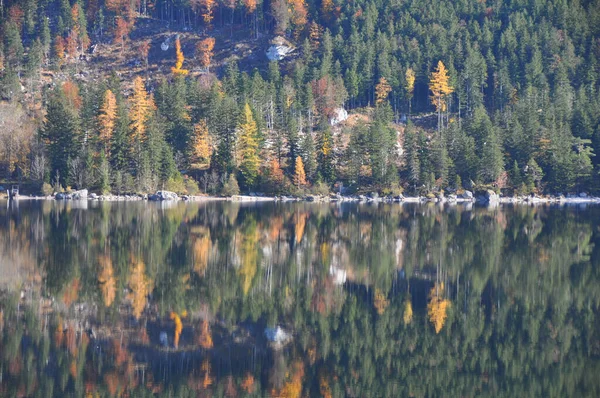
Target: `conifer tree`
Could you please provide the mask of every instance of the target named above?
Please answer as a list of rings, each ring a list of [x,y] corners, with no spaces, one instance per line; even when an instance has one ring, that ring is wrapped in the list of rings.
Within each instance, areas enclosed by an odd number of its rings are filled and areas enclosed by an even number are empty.
[[[189,72],[188,70],[182,69],[183,64],[185,59],[183,52],[181,48],[180,40],[178,37],[175,42],[176,54],[176,63],[175,67],[172,67],[171,70],[174,75],[184,76],[188,74]]]

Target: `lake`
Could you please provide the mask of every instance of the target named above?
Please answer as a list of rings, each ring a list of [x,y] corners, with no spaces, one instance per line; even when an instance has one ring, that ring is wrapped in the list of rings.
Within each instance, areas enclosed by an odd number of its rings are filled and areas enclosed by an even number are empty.
[[[397,397],[454,396],[565,397],[600,396],[600,206],[504,206],[490,209],[468,205],[264,203],[203,202],[189,203],[20,201],[16,207],[0,201],[0,396],[174,396]]]

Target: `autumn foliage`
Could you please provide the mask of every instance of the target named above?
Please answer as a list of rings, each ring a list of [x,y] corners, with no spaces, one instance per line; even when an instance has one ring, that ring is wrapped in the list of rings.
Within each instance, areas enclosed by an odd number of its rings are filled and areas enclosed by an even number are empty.
[[[109,153],[110,143],[111,138],[114,131],[117,113],[117,104],[115,95],[113,94],[111,90],[106,90],[100,111],[98,116],[99,136],[100,141],[103,143],[107,154]]]
[[[183,328],[182,323],[180,316],[176,313],[171,311],[170,315],[170,319],[174,321],[175,326],[174,333],[174,348],[178,348],[180,336]]]
[[[197,43],[196,48],[196,56],[199,61],[201,66],[208,69],[210,65],[213,55],[213,51],[215,44],[215,39],[211,37],[206,38],[201,40]]]
[[[181,48],[181,44],[179,38],[177,38],[175,42],[176,54],[176,63],[175,67],[172,67],[171,70],[174,75],[179,75],[184,76],[188,74],[189,72],[188,70],[182,69],[183,64],[185,59],[183,52]]]
[[[428,309],[428,315],[429,319],[435,328],[436,334],[440,332],[444,324],[447,317],[447,311],[450,306],[450,300],[443,298],[444,288],[444,283],[437,284],[437,283],[431,290],[429,296],[430,301],[427,307]]]
[[[198,345],[205,349],[211,349],[214,345],[211,333],[209,324],[207,320],[202,321],[197,341]]]
[[[307,182],[306,179],[306,175],[304,165],[301,157],[297,155],[295,163],[294,184],[295,186],[300,188],[306,186]]]

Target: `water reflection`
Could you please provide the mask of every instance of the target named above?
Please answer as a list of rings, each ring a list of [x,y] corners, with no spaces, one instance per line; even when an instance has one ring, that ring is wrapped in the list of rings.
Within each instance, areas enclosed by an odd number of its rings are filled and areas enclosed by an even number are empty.
[[[423,205],[366,205],[194,203],[164,207],[150,203],[90,203],[88,207],[46,201],[21,203],[18,208],[0,207],[0,396],[109,396],[158,394],[168,396],[468,396],[481,395],[532,396],[600,396],[600,322],[597,316],[600,297],[598,208],[502,207],[493,209]]]

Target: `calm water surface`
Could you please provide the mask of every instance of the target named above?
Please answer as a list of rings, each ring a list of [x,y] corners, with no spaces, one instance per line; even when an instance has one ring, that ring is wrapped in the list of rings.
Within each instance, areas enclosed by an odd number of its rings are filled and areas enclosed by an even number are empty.
[[[185,203],[64,203],[20,202],[17,208],[0,201],[0,396],[81,397],[111,396],[400,397],[451,396],[564,397],[600,396],[600,207],[503,207],[494,209],[460,206],[406,205]]]

